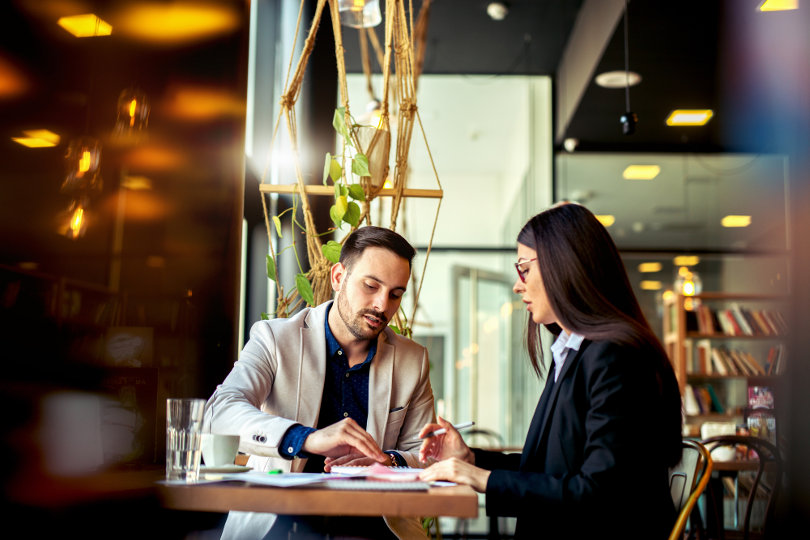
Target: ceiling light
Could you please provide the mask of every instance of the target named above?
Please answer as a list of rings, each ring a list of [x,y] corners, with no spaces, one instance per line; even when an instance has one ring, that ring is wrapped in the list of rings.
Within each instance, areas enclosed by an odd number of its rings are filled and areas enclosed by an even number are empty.
[[[624,179],[631,180],[650,180],[655,178],[660,172],[660,166],[656,165],[630,165],[624,170],[622,175]]]
[[[575,150],[579,143],[578,139],[574,138],[566,138],[563,143],[564,147],[567,152],[572,152]]]
[[[597,215],[595,216],[605,228],[609,227],[615,223],[615,216],[611,215]]]
[[[57,22],[58,25],[73,35],[78,38],[100,36],[106,36],[112,34],[112,26],[94,14],[86,14],[62,17]]]
[[[508,13],[509,9],[506,3],[502,2],[490,2],[487,7],[487,14],[494,20],[499,21],[504,19]]]
[[[723,217],[721,221],[721,225],[728,228],[741,227],[748,227],[751,223],[751,216],[747,215],[728,215]]]
[[[34,130],[27,130],[23,132],[25,136],[23,137],[13,137],[12,140],[17,143],[30,148],[36,148],[53,147],[59,144],[60,140],[60,136],[57,134],[45,129],[38,129]]]
[[[661,271],[663,265],[659,262],[646,262],[644,263],[640,263],[638,267],[639,272],[644,273],[653,273]]]
[[[798,0],[764,0],[757,9],[761,11],[765,12],[769,11],[781,11],[794,10],[798,9]]]
[[[674,265],[679,267],[684,266],[694,266],[698,264],[700,259],[696,256],[683,255],[674,257],[673,262]]]
[[[619,70],[615,71],[611,71],[600,74],[595,78],[596,84],[605,88],[623,88],[636,85],[641,82],[641,77],[638,73],[630,71]]]
[[[642,290],[660,290],[662,287],[662,282],[660,281],[648,280],[644,280],[640,282],[640,286]]]
[[[677,109],[672,111],[666,120],[666,124],[670,126],[701,126],[706,124],[713,116],[713,111],[709,109]]]

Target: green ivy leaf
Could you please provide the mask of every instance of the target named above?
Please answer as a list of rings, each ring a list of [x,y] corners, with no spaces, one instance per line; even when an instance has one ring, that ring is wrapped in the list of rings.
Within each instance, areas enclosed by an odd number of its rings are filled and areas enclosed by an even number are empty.
[[[371,176],[371,174],[368,167],[369,167],[368,159],[363,153],[357,153],[352,160],[352,172],[360,176]]]
[[[331,167],[332,157],[328,151],[326,154],[323,171],[323,184],[326,185],[326,180],[330,175],[331,171]]]
[[[343,214],[338,215],[337,205],[331,205],[329,213],[330,217],[335,225],[336,228],[340,228],[342,223],[343,218]]]
[[[336,131],[343,137],[346,144],[351,145],[351,138],[348,131],[345,121],[345,107],[340,107],[335,110],[333,118],[333,126]]]
[[[348,191],[350,196],[356,200],[365,201],[365,194],[363,189],[360,184],[353,184],[348,187]]]
[[[389,328],[397,334],[401,335],[401,332],[399,328],[395,325],[389,325]]]
[[[282,238],[281,224],[280,220],[277,215],[276,217],[275,214],[272,218],[274,224],[276,229],[277,234],[279,238]]]
[[[339,259],[342,247],[342,244],[333,240],[329,240],[326,244],[321,246],[322,253],[327,260],[334,264],[339,262]]]
[[[333,182],[337,183],[343,175],[343,169],[337,160],[333,157],[332,157],[330,166],[329,175]]]
[[[266,255],[266,271],[268,278],[272,280],[276,280],[276,271],[275,264],[273,259],[270,255]]]
[[[270,318],[270,314],[263,312],[261,312],[261,320],[269,320]]]
[[[301,273],[298,273],[295,278],[296,286],[298,293],[302,299],[306,301],[308,305],[313,306],[314,304],[314,294],[310,283],[305,274]]]
[[[354,227],[357,227],[360,219],[361,211],[359,205],[353,201],[348,203],[347,209],[342,219]]]

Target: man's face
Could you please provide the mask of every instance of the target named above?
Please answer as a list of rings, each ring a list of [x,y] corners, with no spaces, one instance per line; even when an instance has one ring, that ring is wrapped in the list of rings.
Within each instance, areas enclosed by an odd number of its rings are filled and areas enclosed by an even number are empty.
[[[333,288],[337,293],[336,304],[340,318],[348,331],[356,340],[374,340],[398,311],[402,296],[405,292],[410,274],[409,261],[384,248],[371,247],[364,250],[361,256],[348,269],[340,263],[333,266],[331,275]]]

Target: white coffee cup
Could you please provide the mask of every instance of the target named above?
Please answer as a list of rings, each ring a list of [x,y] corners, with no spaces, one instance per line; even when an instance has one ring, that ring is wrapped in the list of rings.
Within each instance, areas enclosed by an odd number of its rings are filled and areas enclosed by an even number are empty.
[[[202,456],[205,466],[210,467],[219,467],[229,465],[233,465],[237,454],[240,440],[239,435],[228,435],[224,434],[202,433],[201,445]]]

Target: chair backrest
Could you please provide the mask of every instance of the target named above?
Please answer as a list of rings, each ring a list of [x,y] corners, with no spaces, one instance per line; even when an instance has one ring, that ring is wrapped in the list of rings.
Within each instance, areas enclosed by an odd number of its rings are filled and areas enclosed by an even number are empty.
[[[747,540],[750,535],[752,509],[758,493],[765,494],[765,506],[763,526],[763,533],[769,521],[773,510],[773,506],[782,478],[782,462],[778,448],[768,441],[759,437],[732,435],[723,435],[707,438],[701,442],[711,451],[722,446],[741,447],[747,450],[748,454],[747,459],[754,460],[758,462],[754,478],[749,488],[742,528],[743,538]],[[763,480],[763,475],[766,469],[774,474],[772,485],[766,486]]]
[[[713,465],[711,455],[705,446],[696,440],[684,439],[682,443],[682,454],[681,461],[675,466],[670,469],[670,488],[674,506],[677,512],[677,519],[668,540],[681,539],[690,514],[700,496],[708,483]]]

